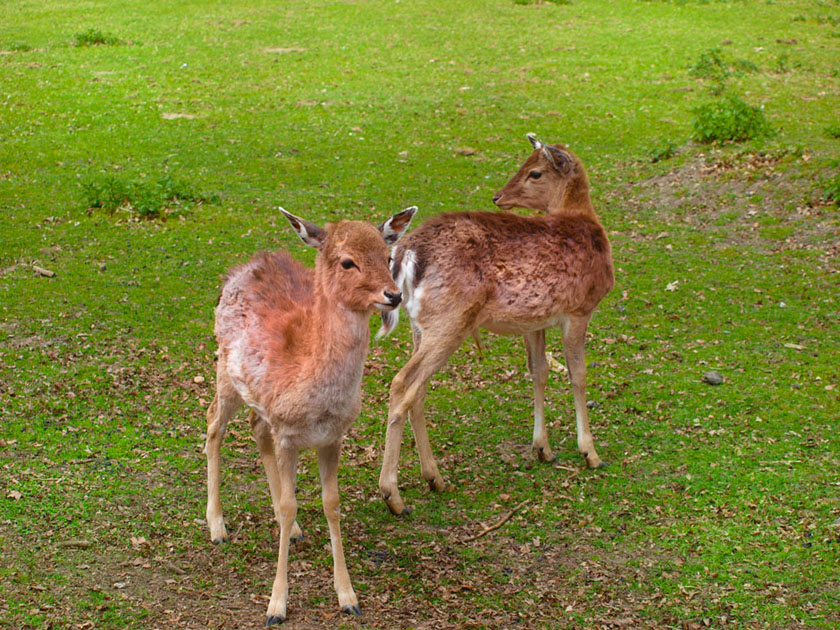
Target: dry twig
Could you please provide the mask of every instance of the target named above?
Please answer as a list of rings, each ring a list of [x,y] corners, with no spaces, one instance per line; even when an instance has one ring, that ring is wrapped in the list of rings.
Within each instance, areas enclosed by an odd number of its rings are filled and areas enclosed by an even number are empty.
[[[530,499],[521,502],[517,505],[496,523],[483,529],[480,533],[461,540],[462,544],[473,541],[501,527],[505,523],[522,507],[530,501]]]
[[[56,273],[50,270],[40,267],[36,265],[32,265],[32,269],[38,274],[42,276],[49,277],[55,277]]]

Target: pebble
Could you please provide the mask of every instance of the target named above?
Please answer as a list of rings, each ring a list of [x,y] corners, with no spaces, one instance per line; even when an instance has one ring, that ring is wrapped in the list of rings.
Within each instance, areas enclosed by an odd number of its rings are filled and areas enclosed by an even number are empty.
[[[724,378],[719,372],[712,370],[704,373],[702,380],[706,383],[713,385],[719,385],[724,382]]]

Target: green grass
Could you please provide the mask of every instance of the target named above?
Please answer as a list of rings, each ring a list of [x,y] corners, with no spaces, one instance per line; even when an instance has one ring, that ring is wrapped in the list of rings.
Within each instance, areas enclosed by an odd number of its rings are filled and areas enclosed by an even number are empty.
[[[554,372],[546,395],[555,465],[539,464],[529,455],[532,396],[521,339],[488,336],[483,358],[467,343],[433,380],[426,402],[432,445],[449,488],[440,495],[429,494],[407,429],[400,478],[412,516],[394,520],[376,495],[389,382],[411,354],[406,316],[393,337],[371,348],[361,416],[345,443],[340,473],[344,539],[350,571],[365,615],[362,622],[333,616],[336,611],[314,454],[303,454],[297,491],[306,541],[292,551],[290,623],[352,627],[522,627],[747,628],[834,628],[839,624],[838,395],[837,191],[838,31],[836,6],[814,2],[459,2],[153,2],[141,4],[6,3],[0,13],[0,628],[165,628],[248,627],[261,622],[273,578],[277,536],[265,481],[245,417],[232,425],[224,446],[222,499],[233,543],[213,548],[204,524],[204,411],[213,394],[213,311],[222,273],[260,249],[284,247],[312,262],[275,206],[321,223],[346,217],[380,220],[411,204],[421,207],[416,223],[447,210],[494,210],[490,200],[530,152],[526,132],[569,145],[587,164],[596,205],[613,242],[617,282],[593,319],[587,353],[592,428],[606,470],[580,470],[569,386]],[[694,111],[709,99],[709,80],[690,70],[716,49],[728,91],[762,110],[775,135],[723,145],[692,143]],[[467,545],[458,542],[527,499],[528,503],[497,531]],[[727,380],[716,388],[700,380],[712,368]],[[107,45],[75,45],[86,32]],[[550,350],[561,357],[559,334],[551,332]]]

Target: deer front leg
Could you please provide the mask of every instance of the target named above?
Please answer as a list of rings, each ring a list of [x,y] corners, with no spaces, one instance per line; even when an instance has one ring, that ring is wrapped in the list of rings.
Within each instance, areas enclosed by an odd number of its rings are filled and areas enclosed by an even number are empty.
[[[379,483],[380,491],[390,511],[397,516],[411,513],[401,499],[398,487],[398,469],[400,448],[404,426],[408,412],[412,409],[412,423],[421,459],[421,468],[424,476],[434,490],[442,489],[444,485],[430,448],[422,409],[427,383],[432,376],[459,346],[474,327],[472,321],[455,332],[444,330],[423,334],[413,356],[394,379],[391,385],[386,443]]]
[[[288,573],[288,557],[291,533],[295,522],[297,507],[295,496],[295,484],[298,455],[297,449],[276,449],[278,474],[280,485],[280,498],[279,502],[280,522],[280,534],[278,562],[270,600],[266,615],[266,627],[282,623],[286,619],[288,596],[289,592],[287,579]]]
[[[555,458],[550,449],[546,427],[544,406],[545,392],[549,371],[545,353],[545,330],[526,334],[524,338],[526,346],[529,372],[533,380],[534,392],[534,424],[532,445],[534,452],[540,461],[553,462]]]
[[[318,450],[319,469],[322,487],[322,497],[324,512],[328,523],[334,564],[334,585],[338,598],[341,611],[357,616],[362,614],[347,570],[340,529],[340,515],[337,476],[338,460],[341,446],[341,442],[322,448]]]
[[[227,541],[227,534],[220,499],[220,452],[222,440],[228,422],[242,404],[241,400],[227,380],[223,372],[219,371],[217,378],[217,390],[213,400],[207,412],[207,430],[205,448],[205,452],[207,460],[207,496],[206,519],[210,530],[211,540],[215,545]]]
[[[400,516],[410,513],[401,498],[398,487],[398,473],[399,457],[405,420],[405,414],[400,415],[392,411],[393,405],[389,409],[388,423],[386,431],[386,441],[379,481],[380,492],[392,514]]]
[[[596,452],[592,435],[589,426],[585,392],[586,368],[584,346],[588,317],[570,317],[563,328],[563,345],[573,393],[576,416],[577,440],[579,451],[590,468],[599,468],[605,465]]]
[[[251,410],[249,418],[255,440],[258,445],[262,462],[266,473],[276,522],[281,524],[280,511],[281,486],[274,447],[274,442],[271,434],[270,425],[253,410]],[[290,537],[293,542],[303,538],[303,534],[296,520],[291,531]]]

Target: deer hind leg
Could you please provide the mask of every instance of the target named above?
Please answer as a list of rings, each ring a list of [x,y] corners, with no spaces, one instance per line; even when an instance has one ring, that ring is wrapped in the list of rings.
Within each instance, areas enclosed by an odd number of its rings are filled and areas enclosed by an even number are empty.
[[[573,393],[576,417],[577,439],[579,451],[590,468],[598,468],[604,465],[596,451],[593,438],[589,426],[585,392],[586,368],[584,349],[585,336],[589,317],[569,317],[562,328],[564,351]]]
[[[289,590],[288,585],[288,558],[291,534],[296,519],[297,505],[295,497],[295,485],[298,457],[298,451],[294,449],[276,449],[278,478],[280,487],[278,507],[279,508],[280,534],[278,562],[270,600],[266,615],[266,627],[282,623],[286,617]]]
[[[251,410],[249,418],[255,440],[258,445],[262,462],[266,473],[276,522],[281,523],[279,507],[281,494],[281,487],[274,445],[269,423],[259,416],[255,411]],[[296,541],[303,538],[303,534],[297,522],[294,522],[291,533],[291,540]]]
[[[555,459],[550,448],[547,434],[544,409],[545,391],[549,371],[545,353],[545,330],[529,333],[524,336],[527,352],[529,372],[532,378],[534,387],[534,425],[532,445],[535,453],[540,461],[551,461]]]
[[[354,615],[360,615],[361,611],[347,570],[339,523],[340,516],[337,472],[341,441],[318,450],[318,459],[322,490],[323,507],[329,528],[334,567],[334,585],[342,612]]]
[[[430,448],[422,406],[428,381],[460,345],[472,329],[471,325],[453,335],[438,333],[425,332],[412,357],[394,379],[391,385],[386,443],[379,483],[380,491],[390,511],[397,516],[411,512],[402,501],[398,488],[398,472],[400,448],[405,421],[411,410],[411,420],[421,460],[421,468],[424,476],[435,489],[442,489],[444,485]]]
[[[205,449],[207,460],[207,499],[206,518],[210,531],[211,539],[214,544],[219,544],[227,540],[227,536],[220,499],[220,452],[222,440],[228,421],[242,405],[242,401],[223,368],[217,370],[217,388],[214,399],[207,411],[207,431]]]

